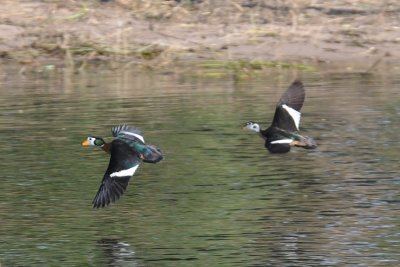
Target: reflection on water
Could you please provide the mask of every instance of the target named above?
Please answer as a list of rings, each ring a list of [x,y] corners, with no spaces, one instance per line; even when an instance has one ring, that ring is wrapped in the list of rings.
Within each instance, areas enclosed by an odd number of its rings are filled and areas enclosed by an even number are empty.
[[[274,72],[241,80],[230,77],[211,80],[179,75],[161,75],[131,70],[117,73],[104,70],[100,73],[90,73],[68,76],[61,73],[23,77],[16,75],[3,75],[0,105],[1,110],[0,121],[2,160],[2,192],[0,196],[0,262],[2,266],[398,266],[400,262],[399,245],[399,193],[400,177],[398,169],[399,150],[398,133],[400,106],[398,73],[380,75]],[[121,123],[128,123],[142,128],[149,143],[157,143],[166,153],[166,159],[158,165],[142,164],[123,198],[107,209],[92,210],[91,203],[108,162],[108,157],[100,151],[82,149],[79,141],[92,133],[111,137],[110,127]],[[315,136],[320,146],[314,152],[296,148],[286,155],[270,155],[263,147],[263,141],[255,135],[241,130],[240,125],[249,120],[262,121],[265,128],[272,117],[276,100],[296,76],[301,76],[306,87],[307,97],[303,108],[302,131],[305,135]]]
[[[135,253],[129,244],[113,239],[101,239],[96,242],[103,252],[106,263],[109,266],[118,266],[121,262],[123,265],[135,267],[138,266],[143,266],[139,262],[135,257]]]

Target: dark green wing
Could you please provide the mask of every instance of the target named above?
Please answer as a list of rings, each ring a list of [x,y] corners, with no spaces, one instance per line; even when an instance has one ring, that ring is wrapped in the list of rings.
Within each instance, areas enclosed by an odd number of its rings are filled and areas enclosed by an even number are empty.
[[[112,128],[113,137],[114,135],[118,139],[122,140],[138,153],[140,154],[140,158],[145,162],[150,163],[156,163],[162,160],[164,157],[161,149],[153,145],[146,145],[140,131],[136,128],[131,126],[125,125],[121,125]]]
[[[162,160],[164,157],[163,153],[160,148],[157,147],[152,145],[144,145],[144,147],[140,150],[141,152],[141,156],[143,161],[149,163],[156,163]]]

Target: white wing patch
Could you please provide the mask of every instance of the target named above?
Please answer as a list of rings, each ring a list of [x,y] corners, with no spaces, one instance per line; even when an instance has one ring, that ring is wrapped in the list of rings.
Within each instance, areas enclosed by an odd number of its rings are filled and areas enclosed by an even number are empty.
[[[301,117],[301,113],[290,107],[284,104],[284,105],[281,106],[289,113],[289,114],[292,118],[295,123],[297,130],[299,130],[300,119]]]
[[[110,177],[120,177],[133,176],[133,175],[138,167],[140,166],[138,165],[135,166],[125,170],[123,170],[116,172],[110,174]]]
[[[272,141],[271,144],[289,144],[294,140],[290,139],[284,139],[280,140]]]
[[[131,135],[137,138],[143,142],[144,144],[145,142],[143,136],[140,135],[135,133],[124,131],[122,131],[118,134],[122,133],[127,135]]]

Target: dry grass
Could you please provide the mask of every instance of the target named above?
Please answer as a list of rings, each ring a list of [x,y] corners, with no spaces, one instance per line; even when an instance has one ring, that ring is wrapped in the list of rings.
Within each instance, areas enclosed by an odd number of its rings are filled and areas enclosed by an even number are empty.
[[[84,68],[89,61],[105,59],[132,64],[139,62],[147,67],[155,67],[175,63],[177,58],[192,58],[195,53],[198,58],[243,59],[281,60],[293,57],[290,53],[318,60],[326,55],[315,56],[309,51],[296,52],[296,48],[285,48],[285,44],[305,44],[333,54],[346,48],[359,48],[354,54],[359,53],[361,58],[366,53],[387,54],[389,47],[382,47],[387,44],[396,45],[400,42],[397,32],[400,24],[400,2],[396,0],[375,1],[371,0],[340,0],[334,1],[312,0],[209,0],[198,1],[182,0],[180,2],[163,0],[112,0],[102,3],[98,0],[42,0],[21,1],[3,0],[0,9],[0,31],[4,44],[0,44],[0,54],[22,63],[36,63],[43,55],[63,57],[65,66],[76,68]]]

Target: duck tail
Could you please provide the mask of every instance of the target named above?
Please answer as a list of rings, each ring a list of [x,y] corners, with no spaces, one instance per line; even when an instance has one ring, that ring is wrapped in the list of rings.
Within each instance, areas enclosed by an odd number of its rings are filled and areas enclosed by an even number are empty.
[[[164,158],[164,156],[160,148],[157,147],[152,145],[147,145],[136,143],[135,143],[134,147],[135,151],[139,153],[140,154],[140,158],[145,162],[150,163],[156,163],[160,161]]]
[[[318,145],[317,144],[313,138],[307,136],[303,136],[302,140],[299,142],[303,145],[300,147],[307,149],[313,149],[317,148]]]
[[[295,146],[304,148],[305,149],[314,149],[318,146],[316,142],[313,138],[305,136],[301,136],[300,140],[297,140],[296,144],[295,142]]]
[[[156,163],[160,161],[164,158],[164,156],[160,148],[156,147],[152,145],[146,145],[146,148],[145,153],[142,154],[142,159],[144,162],[151,163]]]

